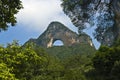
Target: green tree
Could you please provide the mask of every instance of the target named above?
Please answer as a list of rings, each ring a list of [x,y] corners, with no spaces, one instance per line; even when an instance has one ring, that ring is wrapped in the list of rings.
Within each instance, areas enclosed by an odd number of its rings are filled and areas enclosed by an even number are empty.
[[[87,55],[75,54],[73,55],[67,59],[66,60],[65,62],[64,60],[65,72],[64,76],[65,80],[87,80],[85,75],[86,73],[87,72],[92,68],[90,64],[91,64],[91,60],[90,59]]]
[[[14,42],[11,44],[10,44],[5,48],[1,47],[0,50],[0,63],[3,63],[8,64],[6,66],[11,69],[12,69],[11,74],[14,74],[17,79],[22,79],[29,80],[35,76],[41,75],[41,72],[42,74],[44,67],[45,62],[46,64],[46,60],[44,59],[47,59],[43,56],[38,55],[31,46],[24,47],[24,48],[18,45],[18,43]]]
[[[16,20],[15,14],[17,14],[21,8],[23,8],[22,4],[20,3],[23,3],[19,0],[0,0],[0,31],[4,30],[8,30],[7,29],[9,26],[10,23],[13,27],[17,21]]]
[[[93,61],[93,66],[95,69],[95,73],[98,75],[95,75],[99,77],[98,78],[98,79],[95,80],[103,80],[103,79],[106,80],[119,80],[120,68],[119,69],[120,65],[120,53],[119,55],[120,51],[120,47],[119,46],[111,47],[101,46],[99,50],[97,51],[95,56],[94,57],[92,61]],[[102,78],[100,79],[99,79],[100,76]]]
[[[77,27],[78,27],[78,33],[80,34],[84,34],[84,29],[87,28],[87,25],[83,25],[87,23],[86,22],[90,24],[91,28],[93,25],[94,27],[96,23],[97,25],[95,31],[93,32],[94,36],[95,39],[101,43],[105,45],[109,45],[108,46],[112,45],[113,42],[115,37],[117,36],[113,33],[115,32],[114,29],[114,22],[115,22],[114,18],[115,20],[114,15],[117,15],[115,14],[114,14],[114,10],[111,10],[111,7],[115,6],[113,5],[119,6],[116,4],[120,2],[118,1],[109,0],[109,2],[108,3],[104,2],[105,5],[109,5],[107,6],[106,6],[108,10],[102,9],[106,7],[102,7],[101,4],[102,2],[103,4],[102,0],[96,0],[98,1],[94,0],[62,0],[62,5],[64,13],[69,17],[70,17],[72,23]],[[96,19],[93,19],[96,17],[94,16],[96,12],[97,10],[98,12],[98,10],[104,13],[101,16],[101,14],[99,15],[97,15]],[[113,38],[109,37],[109,35],[110,33],[112,37],[113,35]],[[110,41],[105,41],[109,38]],[[93,4],[92,7],[89,5]],[[106,22],[106,25],[101,25],[104,24],[105,24]],[[108,13],[106,14],[108,15],[104,14],[105,13]],[[112,23],[112,24],[110,23],[111,21]],[[93,13],[88,13],[91,12]],[[97,22],[95,21],[98,20]],[[94,9],[93,7],[94,5]],[[95,17],[93,18],[91,17]],[[98,8],[100,9],[97,9]]]
[[[114,65],[111,71],[111,76],[113,80],[119,80],[120,78],[120,61],[116,61],[114,64]]]
[[[8,68],[6,64],[4,63],[0,63],[0,80],[17,80],[15,77],[15,75],[11,73],[12,69]]]

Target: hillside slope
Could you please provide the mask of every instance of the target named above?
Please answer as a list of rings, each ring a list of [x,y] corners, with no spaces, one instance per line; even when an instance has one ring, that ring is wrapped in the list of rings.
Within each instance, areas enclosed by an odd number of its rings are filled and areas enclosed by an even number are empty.
[[[82,56],[83,55],[92,56],[95,52],[96,51],[95,48],[92,47],[86,44],[81,44],[81,45],[67,46],[55,46],[48,48],[45,49],[47,52],[48,53],[51,55],[58,57],[60,59],[65,59],[71,57],[69,56],[77,55],[81,55]]]

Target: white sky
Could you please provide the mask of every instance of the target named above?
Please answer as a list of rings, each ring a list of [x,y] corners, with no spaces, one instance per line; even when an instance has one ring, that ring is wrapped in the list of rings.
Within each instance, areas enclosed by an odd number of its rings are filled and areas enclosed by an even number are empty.
[[[77,32],[77,28],[74,27],[70,21],[70,19],[66,16],[62,10],[61,5],[60,7],[61,1],[59,0],[22,0],[24,8],[24,9],[21,10],[17,16],[17,18],[19,22],[20,23],[25,26],[26,26],[29,31],[29,29],[32,30],[30,29],[40,32],[40,31],[43,32],[45,30],[50,23],[50,22],[54,21],[58,21],[66,25],[71,29]]]
[[[24,9],[21,10],[17,16],[17,19],[20,25],[26,26],[26,28],[25,29],[29,31],[38,32],[39,32],[39,34],[43,33],[44,31],[47,27],[52,21],[58,21],[62,23],[72,30],[76,32],[77,32],[77,28],[73,25],[68,17],[68,16],[65,15],[62,9],[61,5],[61,1],[59,0],[22,0],[24,8]],[[100,46],[99,45],[99,43],[98,43],[94,40],[93,40],[96,47]]]

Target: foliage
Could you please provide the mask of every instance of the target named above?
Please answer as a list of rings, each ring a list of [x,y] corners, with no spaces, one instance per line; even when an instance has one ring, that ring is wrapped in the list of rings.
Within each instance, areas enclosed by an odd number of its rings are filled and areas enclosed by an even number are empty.
[[[44,63],[46,63],[45,59],[43,59],[45,58],[41,56],[37,56],[39,55],[30,47],[23,48],[18,45],[17,45],[13,43],[14,44],[9,45],[5,48],[0,48],[0,56],[1,54],[0,59],[0,63],[4,63],[7,64],[7,67],[13,70],[10,72],[13,74],[15,74],[15,78],[21,79],[25,79],[29,80],[30,79],[34,76],[40,75],[44,65]]]
[[[72,11],[76,5],[76,4],[80,3],[78,4],[81,5],[83,4],[83,0],[75,0],[77,1],[71,0],[62,0],[63,3],[62,4],[63,10],[65,6],[66,7],[67,5],[67,9],[70,11]],[[71,2],[72,2],[72,3],[71,4]]]
[[[116,33],[114,27],[115,27],[114,22],[115,24],[115,19],[114,19],[115,17],[114,10],[111,10],[111,6],[112,8],[114,3],[115,4],[120,1],[118,1],[116,2],[112,0],[109,0],[109,2],[104,1],[100,0],[62,0],[62,5],[64,13],[70,18],[72,23],[77,27],[78,27],[78,32],[79,34],[83,34],[84,33],[84,29],[87,29],[88,26],[90,26],[92,30],[92,27],[96,26],[96,29],[91,33],[93,33],[93,37],[102,44],[110,46],[112,45],[114,40],[116,40],[113,38],[116,38],[116,34],[113,33]],[[87,22],[87,26],[86,24]],[[109,42],[108,40],[109,38]],[[108,5],[110,6],[107,6]]]
[[[90,48],[91,52],[87,48],[85,49],[89,51],[89,53],[86,52],[88,51],[82,52],[78,50],[82,47],[75,45],[77,46],[71,47],[58,47],[48,48],[51,49],[50,52],[57,52],[57,49],[59,53],[49,53],[49,54],[42,48],[38,46],[33,46],[33,44],[29,44],[23,47],[18,44],[17,41],[12,42],[14,43],[8,44],[6,48],[2,47],[0,47],[0,79],[5,80],[9,79],[14,80],[119,80],[120,76],[120,47],[118,44],[112,47],[101,46],[97,52],[94,50],[92,51],[93,48]],[[83,48],[85,48],[84,45]],[[74,52],[76,53],[71,53]],[[95,54],[93,53],[96,52]]]
[[[46,49],[46,50],[49,54],[50,55],[57,57],[61,62],[63,67],[64,67],[63,74],[62,74],[63,76],[59,78],[62,80],[87,80],[86,76],[85,75],[88,71],[92,69],[91,60],[91,59],[95,52],[96,51],[95,48],[92,47],[88,45],[84,44],[80,45],[68,46],[56,46],[49,48]]]
[[[107,80],[119,80],[120,72],[119,73],[120,69],[119,66],[120,68],[120,61],[119,63],[120,59],[120,46],[117,46],[113,47],[115,46],[111,47],[101,46],[100,48],[96,53],[96,54],[93,59],[93,67],[95,68],[95,72],[97,75],[99,79],[99,77],[103,78],[98,80],[104,80],[102,79]]]
[[[17,80],[15,77],[15,75],[11,73],[12,69],[8,68],[6,64],[4,63],[0,63],[0,80]]]
[[[72,46],[57,46],[51,47],[46,49],[46,52],[57,57],[62,60],[69,57],[73,55],[79,54],[84,55],[92,56],[95,52],[96,51],[95,48],[90,46],[91,45],[85,44],[78,45],[80,44]]]
[[[11,24],[13,27],[17,21],[16,20],[15,14],[17,14],[21,8],[23,8],[20,0],[0,0],[0,32],[2,30],[6,30],[7,29],[9,24]]]
[[[12,79],[12,78],[20,80],[80,80],[78,79],[86,80],[85,73],[89,71],[90,68],[91,70],[91,65],[89,65],[91,62],[90,58],[92,58],[86,54],[83,55],[79,54],[71,54],[70,52],[69,57],[67,57],[61,58],[52,54],[47,54],[42,48],[37,46],[33,46],[33,44],[29,44],[23,47],[20,46],[17,41],[12,42],[14,43],[8,44],[6,48],[2,47],[0,47],[0,64],[2,65],[4,64],[0,70],[2,70],[3,71],[1,74],[2,78],[5,76],[7,76],[7,74],[5,75],[2,74],[4,72],[5,72],[9,73],[8,77]],[[68,51],[73,48],[68,48]],[[78,50],[74,48],[73,51]],[[69,52],[66,51],[67,55]],[[62,57],[62,53],[60,56]],[[56,48],[57,50],[57,47]],[[64,51],[63,52],[64,54]],[[2,69],[3,67],[3,70]]]
[[[89,57],[86,55],[84,55],[76,54],[72,56],[67,59],[65,59],[64,63],[63,63],[65,67],[65,76],[64,74],[65,80],[87,80],[86,75],[85,77],[86,72],[87,72],[92,68],[90,64],[91,64],[91,62],[90,57]]]

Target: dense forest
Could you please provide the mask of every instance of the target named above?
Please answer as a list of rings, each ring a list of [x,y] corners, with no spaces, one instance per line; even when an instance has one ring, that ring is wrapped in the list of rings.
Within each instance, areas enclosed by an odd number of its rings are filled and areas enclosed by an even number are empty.
[[[54,56],[54,54],[46,53],[45,49],[42,48],[37,46],[36,48],[33,44],[29,44],[24,47],[19,45],[18,42],[14,41],[13,42],[13,43],[7,45],[7,47],[5,48],[1,46],[0,49],[0,80],[119,80],[120,76],[119,71],[120,73],[120,41],[116,42],[112,47],[102,46],[96,51],[92,51],[94,52],[90,54],[83,53],[81,55],[79,51],[78,54],[69,54],[69,50],[64,53],[65,54],[69,55],[69,57],[65,57],[61,58],[58,56]],[[54,50],[57,49],[56,47]]]

